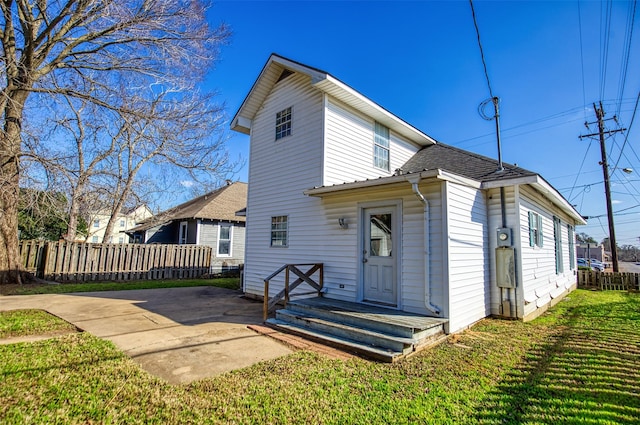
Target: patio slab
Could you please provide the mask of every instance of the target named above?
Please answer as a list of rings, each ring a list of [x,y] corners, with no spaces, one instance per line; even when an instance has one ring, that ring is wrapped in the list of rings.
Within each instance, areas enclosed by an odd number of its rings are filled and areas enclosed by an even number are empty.
[[[174,384],[187,383],[292,353],[292,349],[247,327],[262,324],[262,303],[245,299],[239,291],[206,286],[200,287],[155,289],[44,295],[0,296],[0,310],[31,309],[43,309],[98,337],[110,340],[148,372]]]

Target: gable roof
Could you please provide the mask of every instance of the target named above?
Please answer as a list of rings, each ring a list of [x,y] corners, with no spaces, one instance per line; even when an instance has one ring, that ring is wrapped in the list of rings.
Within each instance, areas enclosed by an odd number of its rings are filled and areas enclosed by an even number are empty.
[[[312,86],[321,91],[362,112],[399,134],[419,145],[424,146],[435,143],[434,139],[385,109],[325,71],[320,70],[283,57],[274,53],[269,58],[247,96],[231,121],[231,129],[249,135],[252,122],[257,112],[285,70],[310,76]]]
[[[128,232],[144,231],[158,225],[178,220],[197,219],[205,219],[227,221],[242,222],[246,222],[246,217],[236,215],[236,212],[246,207],[248,184],[243,182],[235,182],[221,187],[211,192],[186,202],[156,215],[144,221],[139,225]]]

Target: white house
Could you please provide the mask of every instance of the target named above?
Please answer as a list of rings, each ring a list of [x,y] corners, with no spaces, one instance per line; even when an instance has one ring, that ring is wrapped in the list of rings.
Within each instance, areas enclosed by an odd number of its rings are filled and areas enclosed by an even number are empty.
[[[127,232],[141,222],[153,215],[150,209],[145,205],[141,205],[124,211],[118,215],[113,231],[115,233],[105,238],[105,233],[107,225],[111,216],[109,211],[98,211],[90,214],[88,221],[88,235],[78,240],[83,242],[100,243],[130,243],[130,239]]]
[[[261,297],[265,278],[284,264],[324,263],[324,298],[364,304],[448,320],[446,332],[456,332],[487,316],[498,315],[528,320],[535,317],[576,287],[574,227],[586,223],[577,211],[548,183],[536,173],[507,164],[501,172],[495,160],[441,144],[324,71],[275,55],[270,57],[232,121],[232,129],[250,136],[249,185],[246,217],[247,221],[244,292]],[[274,280],[272,294],[282,287]]]

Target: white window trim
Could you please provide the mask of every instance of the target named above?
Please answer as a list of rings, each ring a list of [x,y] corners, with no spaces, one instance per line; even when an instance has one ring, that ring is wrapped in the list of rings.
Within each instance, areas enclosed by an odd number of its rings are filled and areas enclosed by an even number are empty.
[[[188,238],[187,240],[188,234],[188,222],[186,221],[182,221],[179,225],[179,239],[178,244],[181,245],[187,244]]]
[[[390,147],[391,143],[391,132],[389,128],[381,123],[377,122],[374,122],[373,135],[374,142],[373,145],[373,164],[375,168],[386,171],[390,171],[391,165]],[[387,167],[379,167],[377,164],[376,149],[379,148],[387,152]],[[388,146],[377,143],[377,138],[378,134],[376,131],[376,127],[379,125],[387,130],[387,137],[386,141]]]
[[[269,232],[270,247],[279,249],[284,248],[288,248],[289,246],[289,215],[276,215],[270,217],[269,225],[270,233]],[[284,228],[285,234],[285,244],[283,245],[273,245],[273,233],[274,231],[271,226],[272,226],[273,218],[275,218],[276,217],[286,217],[286,223],[287,225],[285,230]]]
[[[290,106],[276,113],[275,138],[275,140],[278,141],[290,136],[293,134],[293,129],[292,125],[293,117],[293,106]],[[288,134],[280,136],[279,135],[278,127],[283,125],[287,122],[282,122],[278,125],[278,114],[281,114],[287,111],[289,112],[288,129],[289,129]]]
[[[216,256],[222,258],[229,258],[233,256],[233,233],[234,227],[232,223],[219,223],[218,228],[217,243]],[[229,254],[220,254],[220,243],[221,239],[220,237],[222,226],[229,227]]]

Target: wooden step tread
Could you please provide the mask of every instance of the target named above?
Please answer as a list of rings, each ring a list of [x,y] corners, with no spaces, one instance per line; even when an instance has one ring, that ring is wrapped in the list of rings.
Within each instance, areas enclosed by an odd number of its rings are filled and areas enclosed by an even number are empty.
[[[380,361],[391,363],[403,357],[403,353],[401,352],[384,349],[355,341],[302,327],[273,318],[268,319],[266,323],[275,327],[313,340],[318,341],[352,352]]]

